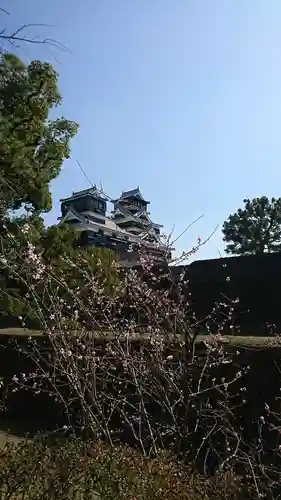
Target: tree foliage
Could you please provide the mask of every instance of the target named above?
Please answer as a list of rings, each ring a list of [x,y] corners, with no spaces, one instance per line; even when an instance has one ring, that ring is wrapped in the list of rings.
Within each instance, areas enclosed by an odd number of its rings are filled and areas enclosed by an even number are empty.
[[[49,116],[50,111],[61,103],[61,97],[57,85],[58,75],[50,64],[38,61],[33,61],[27,66],[13,54],[2,54],[0,60],[0,194],[2,215],[9,209],[17,209],[25,205],[39,212],[51,210],[51,196],[48,184],[59,175],[64,160],[68,158],[70,153],[70,141],[77,131],[78,125],[74,122],[61,117],[50,121]]]
[[[281,251],[281,198],[276,199],[272,198],[270,199],[264,196],[250,200],[245,198],[243,201],[245,205],[244,209],[238,209],[236,213],[230,215],[223,225],[222,231],[223,233],[223,239],[227,244],[226,249],[226,253],[240,255],[260,254]]]
[[[55,291],[48,289],[47,283],[49,276],[51,284],[60,292],[60,296],[71,293],[79,286],[86,295],[89,283],[89,274],[94,276],[99,275],[104,284],[109,290],[112,284],[116,282],[116,273],[113,263],[115,259],[115,253],[107,249],[90,247],[86,248],[80,248],[79,233],[66,224],[56,225],[46,228],[42,217],[36,214],[29,216],[7,217],[4,221],[0,238],[0,314],[17,317],[22,316],[33,318],[32,309],[38,309],[38,304],[41,304],[40,308],[48,314],[49,298]],[[39,258],[34,267],[43,265],[46,270],[44,274],[48,279],[39,280],[34,290],[30,278],[31,270],[30,263],[26,264],[26,257],[29,251]]]
[[[13,217],[5,217],[0,238],[0,315],[15,317],[22,316],[33,320],[37,320],[32,311],[38,310],[38,306],[40,302],[40,310],[48,315],[48,309],[50,305],[50,298],[54,291],[49,289],[48,280],[48,275],[53,289],[54,285],[60,297],[69,294],[79,286],[86,294],[89,281],[89,274],[95,276],[98,272],[109,288],[115,281],[116,275],[113,264],[115,257],[115,253],[107,249],[100,249],[91,247],[85,248],[80,248],[79,233],[66,224],[56,225],[46,228],[42,217],[35,213],[29,216]],[[39,257],[37,262],[35,262],[34,267],[43,265],[46,271],[47,280],[39,280],[36,285],[36,289],[32,288],[34,283],[30,279],[31,269],[30,262],[26,264],[26,257],[29,251]]]
[[[48,311],[51,292],[48,288],[48,274],[53,276],[52,283],[56,283],[56,287],[64,288],[70,290],[78,286],[84,287],[85,277],[83,272],[87,267],[91,273],[102,273],[109,285],[112,277],[112,265],[114,254],[106,250],[80,247],[79,233],[65,224],[45,228],[41,213],[50,210],[52,203],[50,189],[50,182],[59,175],[63,161],[70,156],[70,141],[77,131],[77,124],[64,118],[49,119],[50,112],[61,103],[61,97],[57,85],[58,75],[50,64],[34,61],[27,66],[13,54],[1,54],[0,59],[0,245],[0,312],[14,316],[25,316],[32,317],[32,310],[36,308],[40,302],[42,311]],[[30,269],[26,263],[28,254],[36,256],[32,267],[44,265],[46,280],[38,280],[35,290],[30,280]],[[28,209],[25,216],[16,217],[14,211],[24,206]]]

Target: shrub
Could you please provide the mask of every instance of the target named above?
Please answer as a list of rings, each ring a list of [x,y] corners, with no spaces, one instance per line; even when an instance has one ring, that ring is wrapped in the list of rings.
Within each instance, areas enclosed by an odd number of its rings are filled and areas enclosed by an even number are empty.
[[[102,438],[114,449],[116,442],[121,440],[138,448],[144,456],[157,459],[161,450],[167,450],[190,461],[206,474],[237,470],[252,478],[257,496],[279,487],[280,453],[274,443],[265,453],[266,445],[260,426],[260,415],[255,416],[258,431],[253,441],[247,439],[241,416],[242,409],[248,401],[245,380],[251,368],[245,364],[240,367],[237,358],[240,353],[227,352],[219,342],[225,322],[232,314],[224,308],[226,320],[215,324],[215,333],[198,354],[195,349],[196,338],[200,331],[200,323],[192,312],[192,304],[187,302],[185,291],[187,284],[183,273],[175,284],[169,267],[156,270],[147,256],[141,255],[142,270],[131,269],[123,271],[116,267],[117,279],[109,284],[101,265],[95,272],[83,258],[73,261],[67,259],[67,264],[78,281],[76,286],[70,286],[68,277],[64,273],[59,280],[51,267],[42,262],[34,247],[27,242],[27,249],[13,265],[5,264],[9,273],[23,279],[28,290],[27,303],[41,322],[41,326],[48,349],[44,350],[38,341],[32,339],[26,352],[34,366],[28,373],[16,373],[13,378],[13,391],[24,389],[36,394],[45,393],[52,396],[63,405],[70,429],[84,433],[96,440]],[[42,305],[47,303],[48,317]],[[208,317],[204,322],[205,326],[213,319]],[[39,294],[43,287],[45,296]]]
[[[101,442],[87,443],[75,439],[62,443],[57,443],[50,446],[46,441],[37,441],[15,445],[8,445],[0,451],[0,478],[1,500],[15,499],[20,500],[50,499],[71,500],[101,499],[106,500],[182,500],[231,500],[248,498],[240,480],[229,473],[220,474],[208,479],[202,477],[190,468],[161,453],[154,459],[145,458],[135,451],[126,447],[116,446],[113,449]]]

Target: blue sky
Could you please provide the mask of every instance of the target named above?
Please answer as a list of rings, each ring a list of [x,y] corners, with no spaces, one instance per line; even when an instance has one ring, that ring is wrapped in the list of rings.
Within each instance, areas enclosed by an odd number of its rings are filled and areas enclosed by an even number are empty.
[[[259,196],[281,196],[281,2],[277,0],[133,0],[50,0],[43,2],[36,0],[4,0],[1,5],[11,11],[10,17],[1,14],[1,25],[12,28],[25,23],[46,23],[55,27],[29,28],[29,34],[55,38],[70,48],[71,55],[46,46],[23,46],[18,53],[24,60],[39,58],[52,62],[60,74],[59,83],[64,102],[58,113],[79,122],[80,130],[72,145],[72,157],[64,165],[62,173],[52,186],[54,210],[46,216],[47,224],[54,223],[60,211],[59,199],[89,185],[77,166],[76,159],[80,162],[93,183],[102,183],[105,191],[114,198],[123,190],[140,186],[145,197],[151,201],[151,217],[163,225],[168,233],[175,224],[174,236],[178,236],[198,216],[205,214],[177,243],[177,250],[188,250],[195,242],[197,234],[204,239],[220,224],[216,233],[195,258],[217,258],[224,248],[221,236],[221,225],[228,215],[241,206],[243,198]]]

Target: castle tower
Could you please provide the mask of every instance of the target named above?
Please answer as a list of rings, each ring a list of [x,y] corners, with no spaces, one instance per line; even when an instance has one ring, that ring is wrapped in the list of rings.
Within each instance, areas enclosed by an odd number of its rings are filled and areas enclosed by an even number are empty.
[[[116,200],[114,200],[114,209],[112,213],[112,219],[116,224],[127,232],[133,235],[138,236],[141,240],[145,240],[158,243],[160,235],[160,230],[163,226],[155,223],[150,219],[150,215],[148,211],[148,206],[150,202],[144,199],[138,187],[137,188],[129,191],[123,191],[120,197]]]
[[[119,259],[125,265],[136,265],[138,258],[139,247],[143,247],[157,260],[161,262],[166,254],[163,246],[160,241],[160,231],[161,225],[153,223],[147,209],[149,202],[144,199],[140,192],[139,188],[128,191],[123,191],[119,199],[113,201],[114,207],[110,218],[107,214],[107,200],[94,186],[90,188],[82,191],[72,193],[72,196],[61,200],[61,217],[59,218],[60,224],[65,223],[69,224],[81,233],[79,241],[82,246],[87,246],[92,245],[98,247],[108,248],[116,251]]]

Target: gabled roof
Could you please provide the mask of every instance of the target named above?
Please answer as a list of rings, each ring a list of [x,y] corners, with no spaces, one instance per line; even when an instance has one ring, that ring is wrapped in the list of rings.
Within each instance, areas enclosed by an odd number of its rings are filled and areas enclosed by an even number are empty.
[[[142,223],[142,221],[140,218],[141,216],[145,216],[144,218],[150,223],[152,227],[156,228],[160,228],[159,229],[163,227],[163,225],[154,223],[145,209],[141,209],[140,211],[135,214],[132,214],[129,210],[124,207],[120,205],[114,212],[113,210],[113,214],[111,218],[114,219],[116,215],[122,214],[125,218],[129,218],[134,221]],[[122,221],[119,222],[122,224]]]
[[[64,217],[60,218],[59,225],[74,217],[80,220],[83,226],[87,225],[89,231],[93,230],[93,228],[98,229],[106,230],[106,229],[115,233],[117,238],[121,238],[124,242],[124,238],[130,242],[135,243],[141,242],[149,247],[158,248],[163,247],[160,238],[153,232],[153,228],[148,228],[143,231],[140,235],[136,236],[128,232],[121,228],[112,220],[108,218],[105,219],[105,224],[101,224],[94,222],[88,220],[80,214],[78,214],[75,210],[71,208]],[[150,236],[154,237],[154,242],[148,241]]]
[[[62,217],[59,217],[59,224],[61,224],[65,222],[70,221],[74,218],[78,220],[82,223],[84,223],[86,219],[85,218],[81,213],[78,213],[72,206],[72,208],[68,210],[66,214]]]
[[[122,191],[122,193],[119,199],[115,200],[115,203],[119,201],[124,200],[130,198],[137,198],[147,204],[149,204],[149,202],[144,199],[139,189],[139,187],[136,188],[131,190],[126,191]]]
[[[140,199],[144,200],[140,192],[139,187],[135,188],[137,189],[134,189],[126,191],[122,191],[121,198],[136,197],[140,198]]]
[[[91,221],[82,215],[78,213],[75,209],[71,208],[64,217],[59,218],[59,224],[66,223],[64,222],[70,221],[74,218],[78,219],[82,224],[86,224],[91,231],[91,227],[100,228],[103,230],[107,229],[111,231],[115,232],[120,235],[126,236],[132,239],[134,237],[132,234],[123,229],[119,226],[111,219],[105,217],[105,223],[101,224],[95,221],[95,222]],[[151,227],[142,233],[139,237],[134,238],[142,240],[150,234]]]
[[[155,243],[162,245],[161,244],[161,240],[160,236],[155,233],[152,226],[151,226],[138,235],[138,237],[142,240],[146,240],[152,237]]]
[[[90,188],[76,192],[73,192],[71,196],[67,198],[61,199],[60,202],[64,202],[68,201],[85,196],[90,195],[103,200],[106,201],[105,197],[102,194],[97,188],[96,185],[95,185]]]
[[[113,211],[113,218],[117,215],[121,214],[122,215],[126,217],[131,217],[131,218],[136,220],[137,219],[141,216],[144,215],[147,220],[150,220],[147,211],[144,209],[139,210],[137,213],[133,214],[125,207],[121,205]]]

